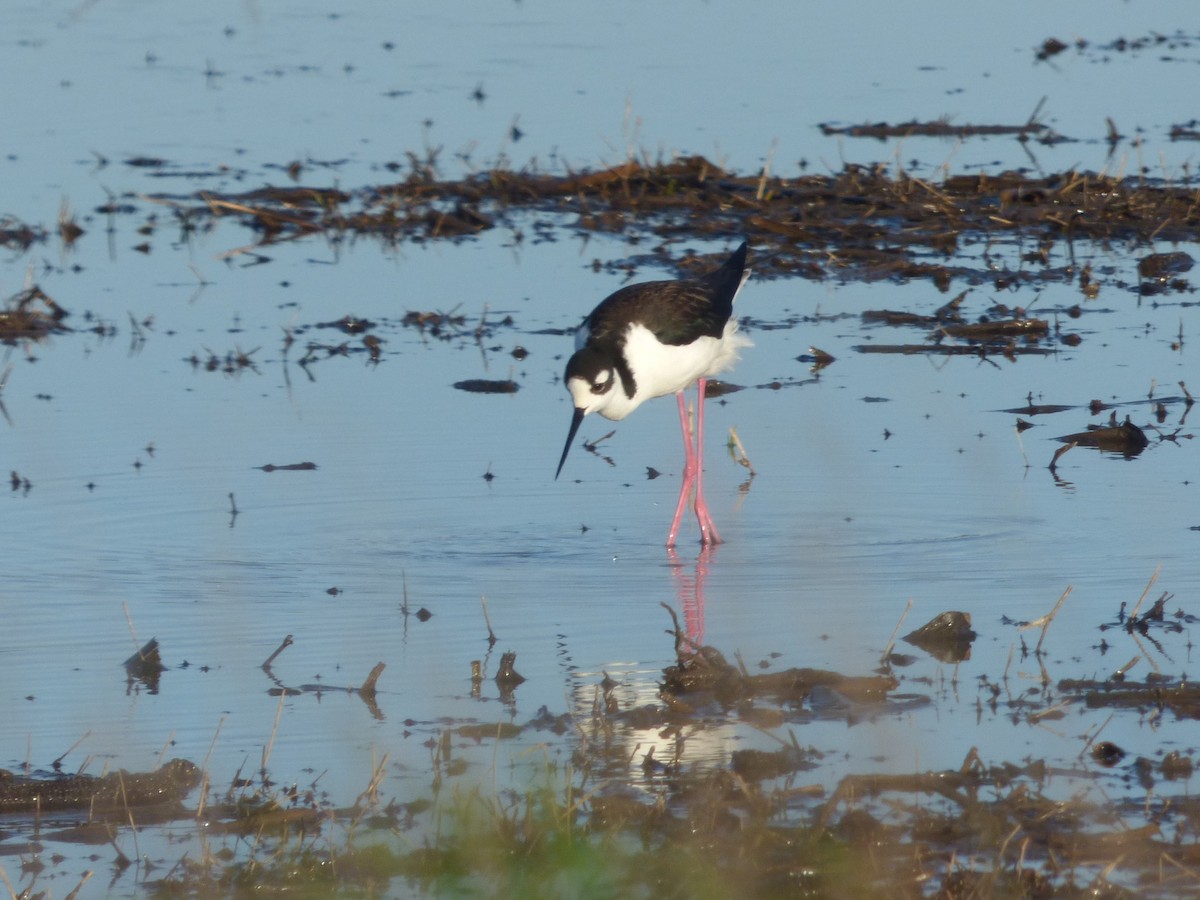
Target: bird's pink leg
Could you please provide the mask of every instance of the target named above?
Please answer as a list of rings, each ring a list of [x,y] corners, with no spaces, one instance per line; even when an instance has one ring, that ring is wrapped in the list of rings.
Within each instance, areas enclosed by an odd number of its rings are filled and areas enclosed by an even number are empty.
[[[695,511],[701,532],[701,543],[706,545],[721,543],[722,540],[712,520],[703,495],[703,430],[705,393],[707,380],[702,378],[697,382],[698,396],[696,414],[696,447],[694,456],[695,466]]]
[[[712,520],[702,493],[702,456],[703,406],[706,380],[702,378],[698,383],[697,427],[694,437],[690,425],[683,391],[677,394],[680,415],[681,429],[685,446],[685,465],[680,493],[667,542],[667,547],[674,547],[684,511],[688,504],[693,486],[696,494],[694,508],[701,531],[701,544],[720,544],[722,540]]]
[[[682,483],[678,501],[669,533],[666,546],[670,548],[675,546],[677,536],[683,513],[687,503],[696,472],[696,462],[692,439],[692,435],[684,395],[681,390],[677,395],[681,426],[685,448],[685,464]]]

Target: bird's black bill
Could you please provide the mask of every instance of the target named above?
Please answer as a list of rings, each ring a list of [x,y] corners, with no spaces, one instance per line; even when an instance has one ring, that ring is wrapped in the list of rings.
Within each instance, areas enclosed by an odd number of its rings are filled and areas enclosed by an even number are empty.
[[[557,471],[555,477],[556,481],[561,472],[573,440],[585,415],[585,410],[575,407],[569,431]]]

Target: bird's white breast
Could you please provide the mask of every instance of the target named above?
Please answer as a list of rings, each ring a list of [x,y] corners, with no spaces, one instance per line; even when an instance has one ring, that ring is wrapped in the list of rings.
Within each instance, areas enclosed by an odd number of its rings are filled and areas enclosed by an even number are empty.
[[[661,344],[650,330],[639,324],[630,325],[623,348],[636,384],[636,391],[625,414],[648,399],[681,391],[702,377],[706,378],[728,370],[737,360],[741,349],[751,345],[751,341],[737,332],[737,321],[732,318],[727,322],[721,338],[702,336],[691,343],[682,345]],[[623,398],[616,398],[613,405],[618,405]]]

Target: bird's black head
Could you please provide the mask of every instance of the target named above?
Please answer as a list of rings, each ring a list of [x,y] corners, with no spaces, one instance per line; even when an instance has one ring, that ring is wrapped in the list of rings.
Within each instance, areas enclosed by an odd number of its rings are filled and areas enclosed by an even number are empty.
[[[571,356],[565,369],[564,380],[573,402],[573,417],[555,478],[557,479],[565,462],[572,442],[585,415],[595,412],[603,413],[610,401],[615,395],[614,389],[618,381],[616,369],[609,356],[593,347],[584,347]]]
[[[602,398],[612,390],[616,382],[615,367],[608,355],[592,347],[584,347],[571,356],[567,364],[564,375],[564,381],[574,400],[576,408],[582,408],[587,412],[596,411],[597,406],[603,406],[596,398]]]

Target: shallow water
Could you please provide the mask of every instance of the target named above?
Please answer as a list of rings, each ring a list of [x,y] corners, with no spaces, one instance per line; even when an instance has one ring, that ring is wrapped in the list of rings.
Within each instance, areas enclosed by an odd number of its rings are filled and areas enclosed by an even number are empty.
[[[935,704],[870,716],[815,717],[798,738],[830,754],[821,775],[956,767],[973,745],[995,759],[1074,759],[1108,712],[1075,710],[1054,728],[976,711],[978,677],[1036,686],[1037,662],[1021,658],[1017,622],[1045,615],[1068,585],[1074,590],[1046,636],[1052,678],[1105,675],[1134,656],[1173,675],[1187,672],[1191,642],[1172,634],[1158,651],[1097,627],[1137,600],[1153,573],[1187,613],[1197,579],[1192,426],[1129,461],[1076,447],[1048,472],[1058,437],[1099,421],[1085,406],[1099,398],[1142,425],[1152,421],[1146,395],[1177,399],[1194,378],[1192,293],[1138,299],[1136,260],[1154,248],[1074,246],[1075,261],[1091,261],[1103,287],[1092,302],[1072,283],[1000,293],[989,284],[983,247],[963,247],[969,319],[997,301],[1028,306],[1084,338],[1050,356],[987,359],[862,354],[857,345],[918,340],[922,332],[862,324],[860,312],[883,308],[928,313],[948,300],[931,285],[751,279],[738,303],[754,345],[729,379],[747,388],[708,406],[707,498],[727,543],[701,557],[689,536],[675,560],[662,548],[682,465],[674,403],[659,399],[616,427],[598,457],[575,447],[559,482],[552,478],[571,409],[559,379],[578,319],[621,281],[591,267],[635,252],[621,240],[579,235],[568,222],[533,213],[470,240],[389,247],[367,240],[333,246],[320,238],[270,247],[266,264],[239,252],[257,238],[231,221],[184,237],[167,206],[144,197],[284,184],[287,162],[307,160],[301,183],[353,189],[398,178],[385,164],[427,144],[444,145],[442,164],[476,141],[468,166],[508,158],[589,165],[624,159],[627,147],[700,152],[754,172],[772,148],[774,168],[914,158],[914,170],[1120,168],[1178,175],[1195,162],[1195,143],[1168,141],[1167,128],[1194,115],[1187,92],[1150,89],[1195,67],[1194,35],[1169,53],[1076,51],[1036,64],[1032,50],[1051,34],[1100,42],[1186,27],[1185,5],[1066,4],[984,23],[945,8],[907,27],[946,30],[935,49],[895,34],[884,11],[846,22],[830,4],[792,22],[790,5],[731,26],[734,5],[679,3],[634,30],[619,6],[567,12],[538,4],[397,14],[385,3],[334,14],[322,5],[223,4],[182,14],[131,2],[8,9],[6,83],[26,85],[12,100],[5,212],[53,231],[64,198],[88,233],[69,249],[53,237],[0,267],[4,297],[30,277],[69,311],[76,332],[8,352],[1,464],[32,484],[5,496],[0,711],[8,724],[0,764],[45,766],[83,737],[65,764],[152,769],[160,751],[207,763],[217,785],[256,765],[272,734],[280,686],[355,686],[382,660],[377,715],[354,694],[309,691],[285,699],[269,762],[277,780],[317,780],[334,804],[349,804],[369,779],[372,760],[389,754],[388,791],[401,797],[429,786],[429,739],[453,722],[529,721],[538,711],[587,713],[604,672],[619,681],[622,705],[653,702],[662,668],[674,660],[665,601],[707,642],[755,667],[810,666],[861,675],[873,669],[910,599],[901,634],[948,608],[970,612],[979,635],[971,660],[954,668],[920,656],[900,690],[936,697]],[[865,142],[822,137],[815,124],[952,116],[962,122],[1022,123],[1044,95],[1053,128],[1081,142],[1025,149],[1015,140]],[[361,352],[298,365],[307,343],[358,341],[321,324],[349,314],[374,320],[385,343],[377,366]],[[1146,756],[1191,745],[1187,722],[1150,731],[1132,714],[1107,723],[1104,736]],[[157,693],[127,686],[120,662],[154,636],[168,666]],[[690,743],[699,761],[763,738],[716,726]],[[455,311],[466,317],[445,339],[399,324],[407,311]],[[1012,412],[1032,400],[1075,405],[1018,436]],[[504,649],[527,680],[505,705],[490,678]],[[510,377],[521,385],[516,395],[470,395],[451,386],[462,379]],[[1146,141],[1107,155],[1103,117]],[[735,427],[757,472],[752,480],[721,448]],[[797,358],[813,344],[838,359],[816,377]],[[93,212],[111,193],[133,202],[136,212],[107,218]],[[253,365],[228,375],[202,363],[245,351]],[[513,766],[481,746],[472,775]],[[289,633],[296,640],[266,674],[259,666]],[[480,696],[471,696],[470,662],[488,664]],[[615,425],[589,418],[579,436],[595,440]],[[1170,401],[1164,433],[1184,420],[1185,404]],[[134,894],[136,882],[119,878],[96,893]],[[264,472],[259,466],[312,462],[316,470]],[[127,167],[130,156],[164,156],[164,166]],[[499,641],[489,654],[481,596]],[[1011,260],[1021,249],[997,244],[987,252]],[[115,336],[87,332],[94,320],[113,325]],[[698,240],[696,250],[720,254],[731,247]]]

